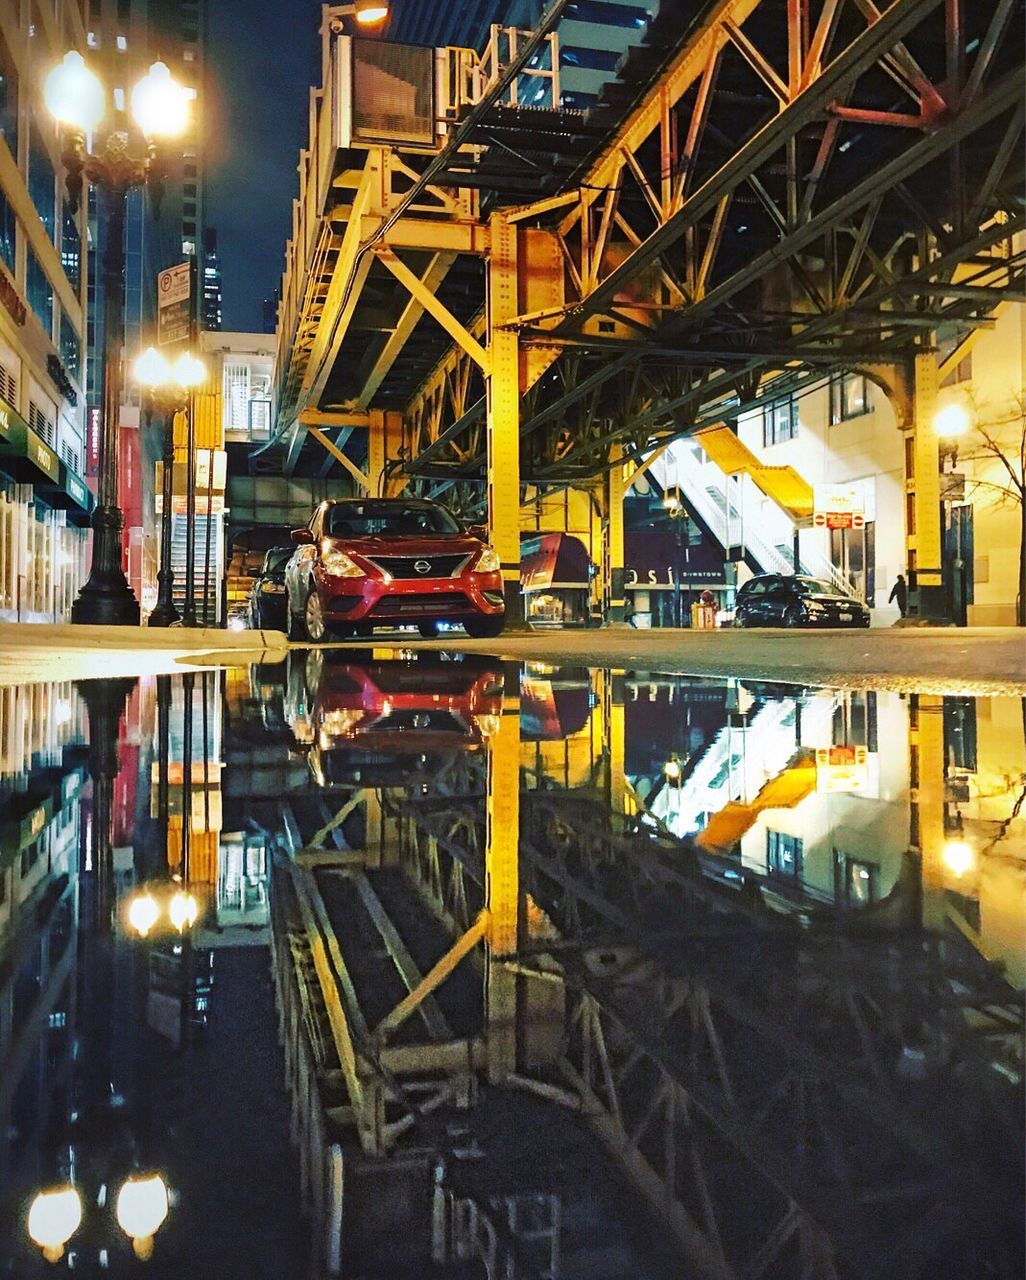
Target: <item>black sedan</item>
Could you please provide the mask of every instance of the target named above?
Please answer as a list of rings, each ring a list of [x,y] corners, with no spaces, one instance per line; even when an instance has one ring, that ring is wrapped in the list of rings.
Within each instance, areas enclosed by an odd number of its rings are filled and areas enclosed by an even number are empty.
[[[803,575],[760,575],[747,581],[739,590],[735,610],[735,624],[744,627],[770,626],[801,627],[842,627],[869,628],[871,615],[865,604],[845,594],[828,582]]]
[[[267,551],[252,586],[248,609],[250,627],[254,629],[285,629],[286,620],[287,598],[284,577],[285,568],[294,551],[292,546],[273,548]]]

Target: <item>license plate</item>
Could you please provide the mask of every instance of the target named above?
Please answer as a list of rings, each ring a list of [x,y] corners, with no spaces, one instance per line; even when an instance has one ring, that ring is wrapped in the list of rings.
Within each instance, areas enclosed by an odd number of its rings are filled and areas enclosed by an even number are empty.
[[[851,621],[853,615],[849,612],[841,612],[838,616],[840,621],[845,621],[843,622]]]

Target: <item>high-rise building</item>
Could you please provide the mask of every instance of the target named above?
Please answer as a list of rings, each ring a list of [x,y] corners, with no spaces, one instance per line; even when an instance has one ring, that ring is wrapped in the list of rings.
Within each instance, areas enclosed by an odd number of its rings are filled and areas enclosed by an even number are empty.
[[[42,78],[70,47],[85,52],[86,36],[78,0],[61,0],[45,5],[0,4],[0,619],[50,621],[65,619],[83,578],[85,533],[93,498],[82,478],[86,456],[86,296],[88,273],[82,250],[86,229],[84,209],[73,210],[65,192],[59,134],[42,101]]]
[[[205,226],[203,235],[201,318],[201,329],[208,331],[220,331],[222,327],[222,279],[220,259],[217,246],[217,233],[215,228]]]
[[[276,332],[279,300],[279,292],[276,287],[270,296],[265,297],[262,301],[262,332],[270,334]]]

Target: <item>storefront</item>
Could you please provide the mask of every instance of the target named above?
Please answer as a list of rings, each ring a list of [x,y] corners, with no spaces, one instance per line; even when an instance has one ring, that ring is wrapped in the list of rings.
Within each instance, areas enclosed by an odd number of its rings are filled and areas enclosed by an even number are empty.
[[[82,581],[86,531],[94,498],[82,479],[65,464],[18,413],[5,404],[0,404],[0,618],[9,621],[59,621],[67,618]]]
[[[549,532],[523,539],[521,545],[521,582],[527,619],[533,625],[539,627],[582,627],[587,625],[592,567],[586,548],[576,537],[559,532]]]
[[[625,535],[625,581],[628,619],[634,626],[642,628],[681,625],[688,625],[690,604],[706,589],[712,590],[719,604],[726,589],[722,549],[691,521],[681,520],[679,531],[675,525],[628,529]]]

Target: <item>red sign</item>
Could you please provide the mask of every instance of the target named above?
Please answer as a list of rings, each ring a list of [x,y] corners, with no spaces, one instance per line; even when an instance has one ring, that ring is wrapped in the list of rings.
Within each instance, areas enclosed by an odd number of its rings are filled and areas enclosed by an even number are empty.
[[[97,477],[99,472],[100,435],[101,431],[101,410],[97,408],[89,408],[87,418],[86,477]]]
[[[826,513],[814,513],[813,522],[815,527],[833,529],[863,529],[865,525],[865,517],[861,514],[848,512]]]

